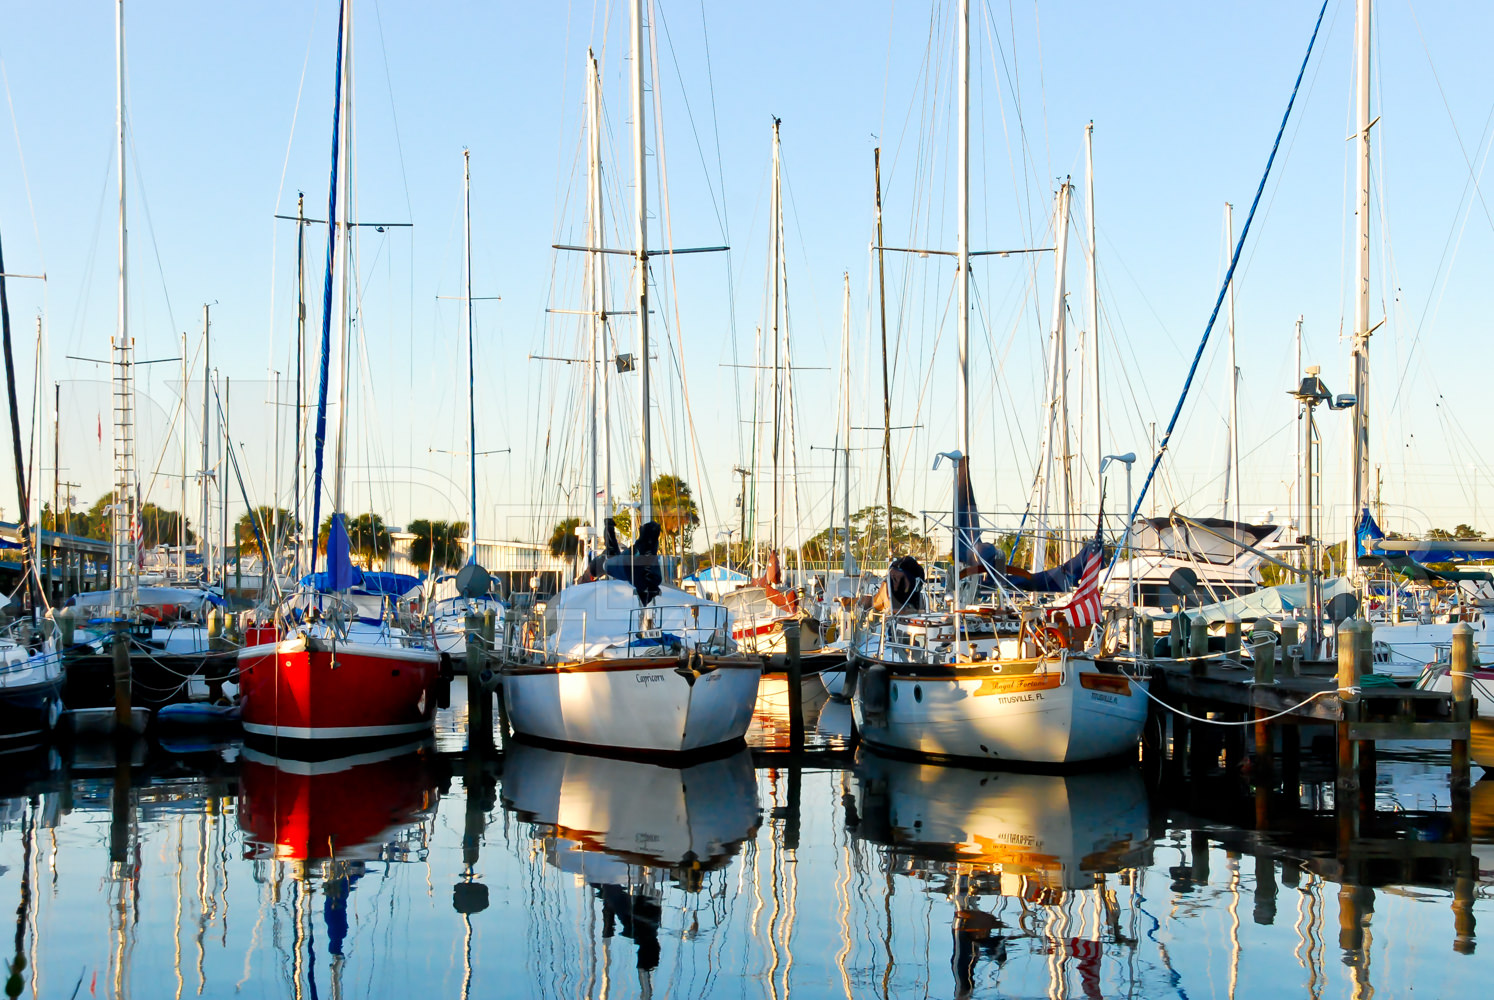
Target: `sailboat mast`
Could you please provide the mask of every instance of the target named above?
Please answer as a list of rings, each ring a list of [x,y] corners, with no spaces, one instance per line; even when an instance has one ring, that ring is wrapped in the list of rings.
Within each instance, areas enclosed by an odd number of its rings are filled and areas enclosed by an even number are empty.
[[[1093,406],[1093,431],[1091,460],[1096,471],[1095,488],[1097,519],[1102,506],[1102,487],[1098,473],[1098,463],[1102,460],[1101,397],[1100,379],[1101,373],[1101,355],[1098,311],[1099,307],[1097,284],[1097,235],[1094,190],[1093,138],[1094,126],[1092,121],[1086,126],[1085,135],[1086,178],[1086,203],[1088,230],[1088,276],[1092,350],[1091,373],[1093,381],[1091,389]]]
[[[770,195],[770,332],[773,358],[771,391],[772,405],[772,516],[770,524],[770,550],[778,550],[780,541],[781,491],[781,474],[780,469],[782,393],[780,378],[780,368],[784,362],[781,356],[781,339],[779,326],[781,278],[782,274],[781,251],[782,228],[781,221],[780,153],[780,120],[774,117],[772,128],[772,173]]]
[[[653,518],[651,456],[650,346],[649,341],[646,170],[643,25],[642,0],[631,0],[631,41],[633,69],[633,115],[635,220],[636,232],[636,298],[640,340],[640,427],[641,463],[639,527]]]
[[[187,508],[189,453],[188,435],[187,396],[190,378],[187,356],[187,337],[185,331],[181,336],[182,379],[181,398],[181,470],[180,493],[180,514],[178,520],[178,585],[184,585],[186,577],[186,512]]]
[[[135,491],[133,346],[128,333],[126,175],[124,32],[124,0],[116,0],[117,133],[118,239],[117,321],[113,354],[114,372],[114,453],[116,480],[112,515],[111,556],[115,608],[122,612],[135,606],[138,586],[137,540],[136,529],[138,498]]]
[[[352,0],[346,0],[345,55],[341,65],[343,92],[343,106],[340,124],[345,152],[341,180],[344,211],[341,272],[339,276],[339,315],[340,329],[338,421],[334,470],[333,511],[339,513],[344,511],[345,466],[351,354],[351,280],[353,226],[352,221],[352,148],[354,103],[352,66],[354,57],[352,24],[353,20]],[[329,240],[335,223],[329,215]]]
[[[202,386],[202,420],[200,429],[201,441],[200,491],[201,511],[198,545],[204,584],[212,581],[209,534],[210,500],[209,491],[210,463],[210,447],[209,440],[211,387],[210,382],[210,304],[204,303],[203,310],[204,375]]]
[[[305,461],[302,444],[303,396],[306,310],[304,236],[305,231],[304,194],[298,191],[297,212],[297,312],[296,397],[294,426],[293,477],[293,517],[297,527],[294,560],[294,579],[297,583],[301,578],[301,550],[305,529],[301,494]]]
[[[885,483],[887,561],[891,562],[893,551],[892,517],[893,493],[891,446],[889,357],[887,346],[887,329],[882,205],[880,178],[880,146],[874,149],[875,205],[875,230],[877,258],[881,348],[884,429],[883,442],[883,452]]]
[[[958,451],[968,459],[970,455],[968,382],[969,322],[969,215],[970,50],[969,39],[970,0],[960,0],[959,67],[957,202],[958,341],[958,367],[956,393]]]
[[[1229,465],[1226,476],[1225,503],[1224,517],[1228,520],[1239,520],[1239,496],[1240,486],[1239,471],[1238,390],[1239,369],[1237,363],[1234,288],[1234,281],[1230,280],[1226,291],[1227,325],[1228,341]],[[1233,248],[1232,204],[1225,203],[1226,246]]]
[[[849,469],[850,463],[850,321],[851,291],[848,271],[843,273],[844,294],[843,299],[843,317],[841,373],[843,398],[842,404],[843,500],[843,571],[849,575],[851,568],[850,497]]]
[[[589,160],[588,183],[588,238],[591,286],[591,333],[590,366],[593,395],[590,406],[591,419],[590,480],[593,539],[601,539],[603,521],[611,513],[610,437],[607,390],[607,364],[604,255],[601,251],[603,236],[601,169],[601,89],[598,63],[593,52],[588,50],[588,88],[587,93]]]
[[[1067,242],[1073,186],[1066,179],[1060,191],[1060,206],[1057,261],[1056,327],[1057,347],[1057,411],[1061,436],[1061,475],[1063,523],[1060,551],[1066,559],[1074,542],[1072,526],[1073,501],[1072,461],[1073,457],[1068,406],[1068,386],[1069,380],[1067,343],[1066,302]]]
[[[474,374],[475,366],[472,297],[472,270],[470,204],[470,151],[464,148],[464,269],[465,273],[464,304],[466,333],[469,431],[468,451],[469,461],[469,493],[468,564],[476,563],[477,515],[477,501],[475,403]]]
[[[1351,482],[1351,517],[1356,524],[1366,503],[1369,472],[1368,442],[1369,430],[1368,401],[1369,388],[1370,286],[1370,178],[1371,154],[1370,61],[1372,0],[1358,0],[1356,23],[1356,91],[1358,126],[1357,134],[1356,183],[1357,252],[1355,259],[1356,292],[1354,337],[1352,350],[1355,402],[1353,414],[1353,435]],[[1348,550],[1351,568],[1358,569],[1357,547],[1350,543]],[[1350,538],[1354,529],[1351,522]]]

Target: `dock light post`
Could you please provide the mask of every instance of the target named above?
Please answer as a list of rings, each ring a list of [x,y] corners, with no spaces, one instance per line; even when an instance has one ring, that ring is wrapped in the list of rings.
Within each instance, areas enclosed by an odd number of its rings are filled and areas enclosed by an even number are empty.
[[[1310,564],[1308,568],[1309,601],[1312,611],[1305,638],[1305,657],[1317,658],[1322,638],[1321,548],[1314,510],[1322,498],[1315,492],[1314,447],[1320,441],[1315,420],[1315,408],[1324,403],[1333,411],[1352,409],[1358,398],[1353,394],[1333,395],[1321,381],[1321,366],[1308,366],[1297,389],[1289,392],[1299,401],[1304,418],[1303,442],[1304,470],[1304,537],[1297,540],[1307,544]],[[1352,527],[1346,542],[1346,557],[1354,541]]]
[[[1136,602],[1136,596],[1134,590],[1134,566],[1129,549],[1129,537],[1131,532],[1132,490],[1132,474],[1136,456],[1134,452],[1103,456],[1099,468],[1099,475],[1103,476],[1108,466],[1114,462],[1121,462],[1126,468],[1127,499],[1125,509],[1127,518],[1124,528],[1122,547],[1127,559],[1127,589],[1128,621],[1134,621]],[[1132,638],[1130,625],[1128,624],[1128,641]]]

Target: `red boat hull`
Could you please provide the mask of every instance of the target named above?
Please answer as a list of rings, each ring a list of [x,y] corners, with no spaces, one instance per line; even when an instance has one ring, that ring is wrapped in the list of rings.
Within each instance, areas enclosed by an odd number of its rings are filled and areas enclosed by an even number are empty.
[[[239,653],[242,724],[249,736],[285,740],[322,741],[385,740],[431,731],[437,704],[436,686],[440,675],[440,657],[438,652],[368,643],[331,643],[316,637],[295,636],[279,642],[247,647]]]
[[[240,772],[239,822],[245,834],[245,857],[293,861],[370,859],[382,856],[384,846],[430,817],[438,795],[439,780],[427,753],[398,747],[388,751],[314,763],[265,756],[247,748]]]

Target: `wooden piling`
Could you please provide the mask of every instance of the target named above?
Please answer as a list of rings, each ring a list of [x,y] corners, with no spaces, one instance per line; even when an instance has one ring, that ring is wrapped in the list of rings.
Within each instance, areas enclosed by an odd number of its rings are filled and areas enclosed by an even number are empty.
[[[1336,723],[1336,770],[1338,797],[1357,795],[1359,791],[1357,746],[1350,738],[1350,724],[1358,719],[1358,661],[1357,636],[1360,622],[1351,617],[1339,625],[1337,632],[1337,670],[1338,696],[1343,706],[1344,719]]]
[[[1190,664],[1192,672],[1196,675],[1201,676],[1206,672],[1207,662],[1204,658],[1208,651],[1208,642],[1207,623],[1201,614],[1190,621],[1188,627],[1188,654],[1192,659]]]
[[[784,623],[782,628],[785,641],[785,665],[787,677],[787,690],[791,749],[797,750],[802,749],[804,742],[804,723],[802,697],[800,692],[802,673],[800,645],[800,625],[796,619]]]
[[[1294,618],[1290,618],[1282,622],[1281,633],[1283,667],[1287,673],[1294,677],[1301,676],[1302,659],[1300,647],[1301,639],[1301,624]]]
[[[113,679],[115,703],[115,732],[121,737],[132,733],[132,700],[130,656],[130,622],[123,620],[115,620],[113,627],[112,650]]]
[[[1140,649],[1135,651],[1144,658],[1152,658],[1155,654],[1155,641],[1154,620],[1148,616],[1140,616]]]
[[[482,677],[486,665],[485,622],[483,617],[469,612],[464,619],[465,633],[466,675],[468,706],[468,747],[482,748],[491,744],[492,728],[491,694],[485,688]]]
[[[1471,702],[1473,674],[1475,669],[1473,628],[1467,622],[1459,622],[1453,626],[1451,655],[1452,721],[1467,724],[1471,719]],[[1450,788],[1452,795],[1452,810],[1455,823],[1460,816],[1465,830],[1470,807],[1470,768],[1469,739],[1455,740],[1451,741],[1451,763]]]
[[[1241,621],[1236,617],[1232,615],[1225,619],[1224,627],[1226,654],[1227,659],[1236,662],[1240,662],[1242,645],[1241,634]]]

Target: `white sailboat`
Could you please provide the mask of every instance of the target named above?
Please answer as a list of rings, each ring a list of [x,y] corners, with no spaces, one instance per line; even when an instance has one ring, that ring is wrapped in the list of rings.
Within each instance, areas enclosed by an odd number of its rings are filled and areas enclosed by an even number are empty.
[[[502,682],[508,718],[516,734],[530,739],[626,754],[694,754],[740,744],[750,722],[762,667],[759,659],[741,654],[731,634],[732,618],[725,606],[664,584],[656,550],[658,524],[652,520],[652,481],[647,217],[646,202],[643,20],[640,0],[631,4],[634,173],[636,314],[640,332],[640,531],[631,553],[599,557],[599,573],[565,588],[541,610],[507,625]],[[592,129],[597,129],[598,73],[591,71]],[[591,226],[592,255],[602,254],[600,226]],[[593,140],[593,171],[599,145]],[[592,218],[598,218],[598,203],[593,201]]]
[[[1077,555],[1078,586],[1061,617],[1055,608],[965,607],[959,579],[947,581],[947,610],[927,611],[922,568],[910,559],[899,560],[888,574],[886,611],[858,634],[853,653],[861,668],[852,705],[857,728],[866,743],[876,748],[934,758],[1050,764],[1081,763],[1135,752],[1146,713],[1145,680],[1126,675],[1086,647],[1099,634],[1101,545],[1098,536]],[[970,183],[969,178],[969,0],[960,0],[957,223],[958,297],[958,359],[956,411],[959,448],[935,459],[951,458],[955,469],[953,536],[954,568],[981,574],[994,569],[976,547],[979,532],[970,485],[969,350]]]

